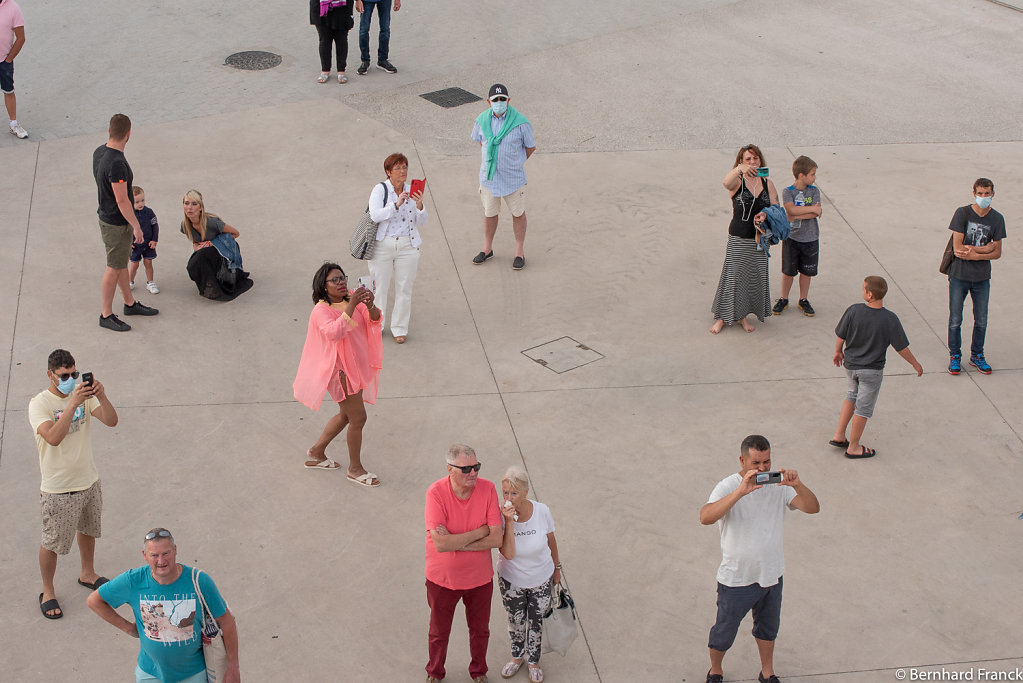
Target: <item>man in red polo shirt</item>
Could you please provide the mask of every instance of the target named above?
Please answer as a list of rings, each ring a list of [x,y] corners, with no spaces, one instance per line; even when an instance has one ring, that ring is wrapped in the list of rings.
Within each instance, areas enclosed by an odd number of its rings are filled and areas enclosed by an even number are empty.
[[[425,569],[428,603],[431,609],[429,641],[428,683],[444,679],[446,654],[454,611],[459,600],[463,601],[469,630],[471,659],[469,673],[475,683],[487,683],[486,656],[489,638],[489,624],[493,585],[492,549],[500,546],[502,541],[502,524],[496,489],[493,483],[478,476],[480,464],[473,449],[465,444],[453,444],[446,458],[448,475],[434,483],[427,491],[425,508],[426,540],[426,562]]]

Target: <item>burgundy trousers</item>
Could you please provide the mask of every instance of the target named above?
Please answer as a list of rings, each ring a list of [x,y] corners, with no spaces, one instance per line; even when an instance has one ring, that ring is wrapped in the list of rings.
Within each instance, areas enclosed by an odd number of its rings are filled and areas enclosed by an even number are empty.
[[[427,674],[440,680],[445,677],[445,663],[449,639],[455,608],[459,600],[463,601],[468,629],[471,660],[469,668],[470,677],[484,676],[488,671],[486,659],[489,637],[489,624],[493,585],[492,580],[476,588],[456,590],[446,588],[426,580],[428,603],[431,609],[429,632],[429,661],[426,667]]]

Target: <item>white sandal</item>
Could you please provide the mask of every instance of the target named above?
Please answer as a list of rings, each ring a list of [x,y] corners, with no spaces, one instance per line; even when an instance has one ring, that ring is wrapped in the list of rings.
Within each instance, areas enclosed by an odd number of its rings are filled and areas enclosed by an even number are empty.
[[[368,487],[376,487],[380,485],[380,480],[376,475],[370,472],[367,472],[357,477],[353,477],[349,474],[346,478],[351,482],[358,485]],[[370,482],[375,481],[375,484]]]
[[[342,84],[347,83],[347,78],[345,74],[343,73],[338,73],[337,76],[337,80],[339,84]]]
[[[321,73],[317,78],[317,82],[323,84],[321,83],[326,83],[329,79],[329,72],[327,73]]]
[[[506,679],[515,676],[522,666],[524,662],[524,660],[515,661],[514,659],[504,665],[500,673],[501,677]]]
[[[340,464],[328,457],[313,464],[306,463],[304,467],[309,469],[332,470],[340,469]]]

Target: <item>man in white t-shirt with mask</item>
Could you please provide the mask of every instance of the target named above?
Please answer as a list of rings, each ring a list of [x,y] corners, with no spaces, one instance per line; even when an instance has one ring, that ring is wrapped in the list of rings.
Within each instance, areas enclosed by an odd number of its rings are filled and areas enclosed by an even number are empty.
[[[786,509],[795,509],[810,514],[819,512],[820,504],[813,492],[802,483],[796,471],[781,469],[781,482],[757,485],[756,474],[771,471],[771,448],[767,439],[760,435],[749,435],[741,443],[740,470],[719,482],[700,511],[700,522],[706,526],[719,521],[722,561],[717,573],[718,589],[717,618],[709,637],[711,667],[707,675],[707,683],[721,683],[723,679],[722,663],[726,651],[731,647],[741,622],[749,611],[753,611],[753,631],[761,661],[760,683],[780,683],[773,669],[774,642],[779,629],[784,567],[783,544],[783,522]]]

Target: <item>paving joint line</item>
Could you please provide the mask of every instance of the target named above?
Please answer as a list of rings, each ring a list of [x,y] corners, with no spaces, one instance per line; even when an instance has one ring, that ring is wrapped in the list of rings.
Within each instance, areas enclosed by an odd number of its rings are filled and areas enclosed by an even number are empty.
[[[31,223],[32,208],[34,199],[34,192],[37,180],[38,166],[41,144],[36,142],[36,153],[26,219],[23,247],[13,320],[11,338],[9,347],[10,355],[5,393],[5,400],[3,414],[0,418],[0,466],[3,462],[3,448],[6,424],[6,420],[10,398],[11,381],[14,364],[14,347],[20,308],[20,298],[24,279],[28,237]]]

